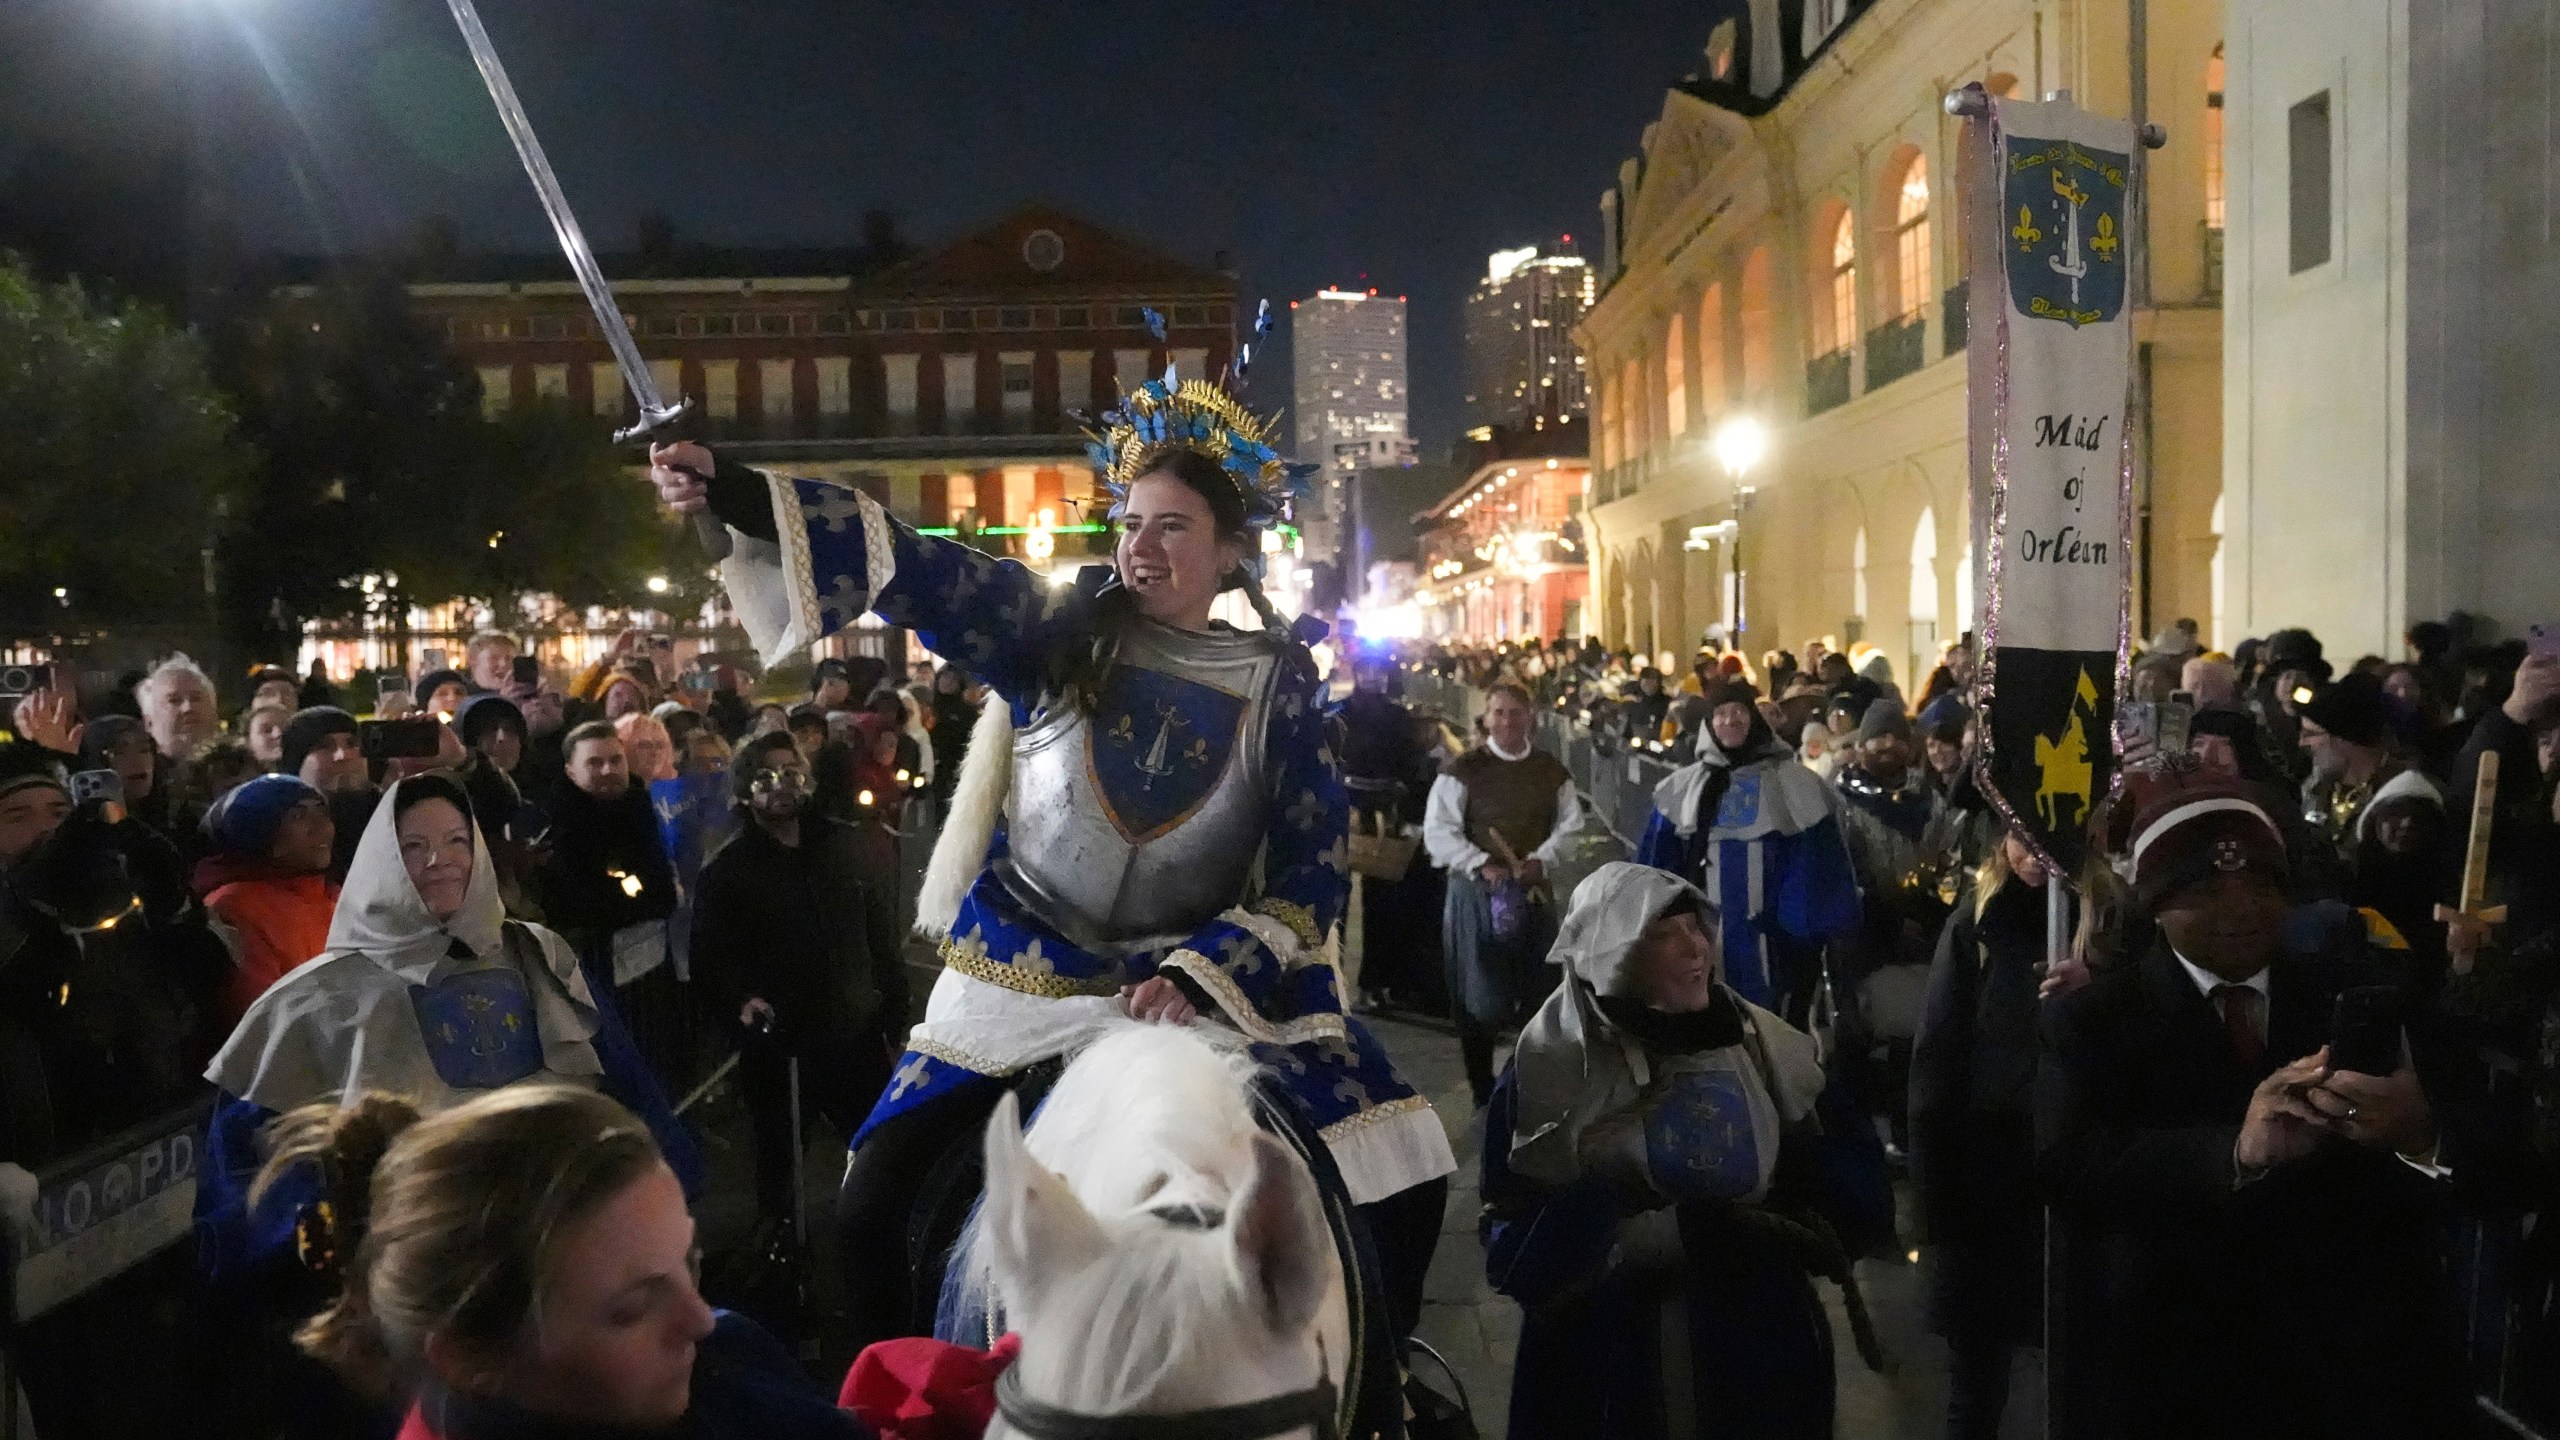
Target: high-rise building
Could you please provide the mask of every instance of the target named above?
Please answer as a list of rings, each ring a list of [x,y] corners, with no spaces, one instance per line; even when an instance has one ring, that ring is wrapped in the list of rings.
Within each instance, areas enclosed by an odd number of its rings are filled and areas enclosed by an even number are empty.
[[[1574,249],[1569,235],[1553,251],[1534,246],[1496,252],[1489,259],[1487,274],[1467,300],[1464,423],[1471,431],[1550,413],[1562,419],[1585,414],[1586,361],[1572,333],[1597,294],[1596,276]]]
[[[1356,543],[1356,482],[1367,469],[1411,464],[1416,454],[1408,423],[1406,300],[1367,292],[1327,289],[1290,305],[1295,372],[1295,434],[1297,458],[1321,465],[1311,500],[1301,510],[1308,561],[1334,564],[1338,574],[1357,574],[1361,558],[1346,551]]]

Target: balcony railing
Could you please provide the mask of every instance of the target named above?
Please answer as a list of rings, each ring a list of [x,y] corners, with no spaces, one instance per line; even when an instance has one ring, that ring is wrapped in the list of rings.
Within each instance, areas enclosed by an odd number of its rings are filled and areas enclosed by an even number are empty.
[[[1808,416],[1817,415],[1846,403],[1850,397],[1852,377],[1852,352],[1845,347],[1813,358],[1806,364],[1806,403]]]
[[[1941,306],[1942,354],[1951,356],[1965,350],[1968,341],[1969,307],[1969,280],[1960,280],[1943,293]]]
[[[1866,388],[1870,393],[1920,369],[1925,361],[1925,314],[1915,313],[1901,319],[1888,322],[1869,331],[1866,340]]]

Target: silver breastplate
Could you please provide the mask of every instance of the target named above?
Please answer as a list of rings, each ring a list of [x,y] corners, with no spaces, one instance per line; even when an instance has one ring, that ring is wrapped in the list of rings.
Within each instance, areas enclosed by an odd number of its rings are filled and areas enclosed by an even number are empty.
[[[1090,715],[1070,705],[1052,706],[1018,733],[1007,809],[1010,855],[997,872],[1017,897],[1076,944],[1110,953],[1135,948],[1143,940],[1187,934],[1242,900],[1267,829],[1270,764],[1263,742],[1279,668],[1275,647],[1261,635],[1232,631],[1198,634],[1138,619],[1130,623]]]

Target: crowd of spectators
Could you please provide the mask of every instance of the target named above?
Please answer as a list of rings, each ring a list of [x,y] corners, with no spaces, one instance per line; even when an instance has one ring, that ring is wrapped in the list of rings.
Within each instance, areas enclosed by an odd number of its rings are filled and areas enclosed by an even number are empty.
[[[670,1160],[691,1163],[672,1105],[730,1049],[742,1053],[768,1219],[789,1213],[779,1176],[790,1139],[782,1057],[805,1058],[806,1112],[849,1134],[882,1084],[909,1017],[901,944],[897,829],[955,778],[983,694],[950,670],[898,676],[866,658],[821,661],[799,703],[757,700],[738,668],[706,663],[679,668],[663,638],[629,632],[592,666],[549,674],[505,634],[472,636],[460,664],[363,678],[254,667],[234,697],[184,654],[106,687],[61,683],[18,700],[0,748],[0,1178],[22,1186],[90,1145],[212,1095],[219,1102],[198,1246],[211,1313],[280,1294],[257,1279],[292,1250],[292,1214],[251,1213],[245,1190],[259,1153],[228,1109],[261,1124],[322,1091],[382,1087],[452,1102],[518,1080],[592,1077],[657,1128]],[[368,1033],[371,991],[349,983],[379,967],[411,984],[435,1069],[423,1093]],[[76,1434],[99,1402],[95,1387],[27,1378],[40,1421]],[[301,1403],[269,1375],[238,1397],[240,1434]],[[16,1354],[78,1353],[95,1339],[73,1306],[55,1336],[30,1326]],[[512,1013],[536,1036],[521,1074],[509,1058]],[[459,1061],[432,1034],[440,1024],[470,1032]],[[370,694],[370,714],[340,703],[341,694]],[[453,1009],[433,997],[460,983]]]
[[[1548,715],[1545,749],[1571,730],[1577,751],[1613,768],[1632,754],[1667,766],[1635,856],[1697,888],[1651,907],[1702,920],[1722,989],[1763,1023],[1821,1037],[1833,1138],[1874,1148],[1906,1183],[1904,1213],[1876,1253],[1922,1255],[1933,1326],[1950,1341],[1950,1436],[1999,1434],[2016,1354],[2052,1334],[2056,1433],[2201,1436],[2463,1434],[2474,1388],[2536,1425],[2560,1424],[2560,1231],[2560,646],[2482,639],[2463,617],[2411,628],[2402,657],[2333,658],[2310,631],[2287,629],[2216,652],[2184,621],[2137,645],[2117,721],[2123,780],[2086,818],[2089,859],[2051,925],[2045,858],[1982,788],[1970,642],[1947,647],[1911,694],[1873,649],[1821,640],[1751,658],[1708,644],[1684,666],[1582,642],[1406,647],[1381,669],[1469,686],[1491,719],[1516,694]],[[1526,1069],[1506,1080],[1487,1147],[1496,1281],[1540,1313],[1584,1205],[1621,1216],[1616,1254],[1589,1253],[1572,1285],[1618,1284],[1637,1217],[1668,1206],[1691,1239],[1753,1186],[1703,1197],[1653,1173],[1618,1182],[1566,1163],[1542,1186],[1519,1117],[1555,1103]],[[1672,1065],[1703,1043],[1633,1003],[1637,986],[1575,960],[1520,1042],[1565,1016]],[[1705,1267],[1647,1279],[1730,1302],[1730,1278]],[[1443,753],[1449,774],[1524,750],[1505,736]],[[1619,916],[1622,966],[1654,965],[1643,917]],[[2475,793],[2486,755],[2498,757],[2481,856],[2472,850]],[[1481,853],[1433,843],[1453,886]],[[1554,1399],[1515,1391],[1514,1419],[1537,1414]],[[1685,967],[1678,941],[1662,939],[1659,964]],[[2047,1216],[2063,1263],[2047,1274]]]

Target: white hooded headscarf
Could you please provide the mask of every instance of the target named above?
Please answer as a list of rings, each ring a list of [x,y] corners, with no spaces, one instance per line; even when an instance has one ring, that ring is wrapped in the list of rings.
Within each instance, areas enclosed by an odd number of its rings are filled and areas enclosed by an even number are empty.
[[[1583,1169],[1582,1136],[1594,1123],[1635,1103],[1653,1081],[1654,1065],[1641,1042],[1611,1021],[1597,1003],[1601,996],[1633,997],[1634,983],[1630,962],[1646,926],[1685,900],[1712,916],[1716,909],[1705,892],[1667,871],[1624,861],[1601,866],[1576,887],[1548,958],[1567,973],[1521,1034],[1514,1061],[1516,1103],[1509,1159],[1518,1172],[1547,1185],[1567,1184]],[[1775,1108],[1781,1120],[1792,1121],[1809,1111],[1824,1082],[1816,1042],[1775,1015],[1725,990],[1767,1054]]]
[[[219,1089],[276,1112],[369,1089],[406,1095],[433,1111],[476,1094],[449,1086],[435,1068],[409,993],[467,971],[516,964],[525,976],[542,1045],[542,1069],[532,1078],[594,1083],[603,1073],[592,1042],[601,1019],[567,942],[540,926],[521,925],[525,940],[509,947],[503,906],[485,840],[473,824],[474,868],[461,908],[441,922],[428,911],[401,859],[396,820],[403,781],[389,788],[375,807],[341,890],[324,951],[279,980],[253,1004],[205,1073]]]

